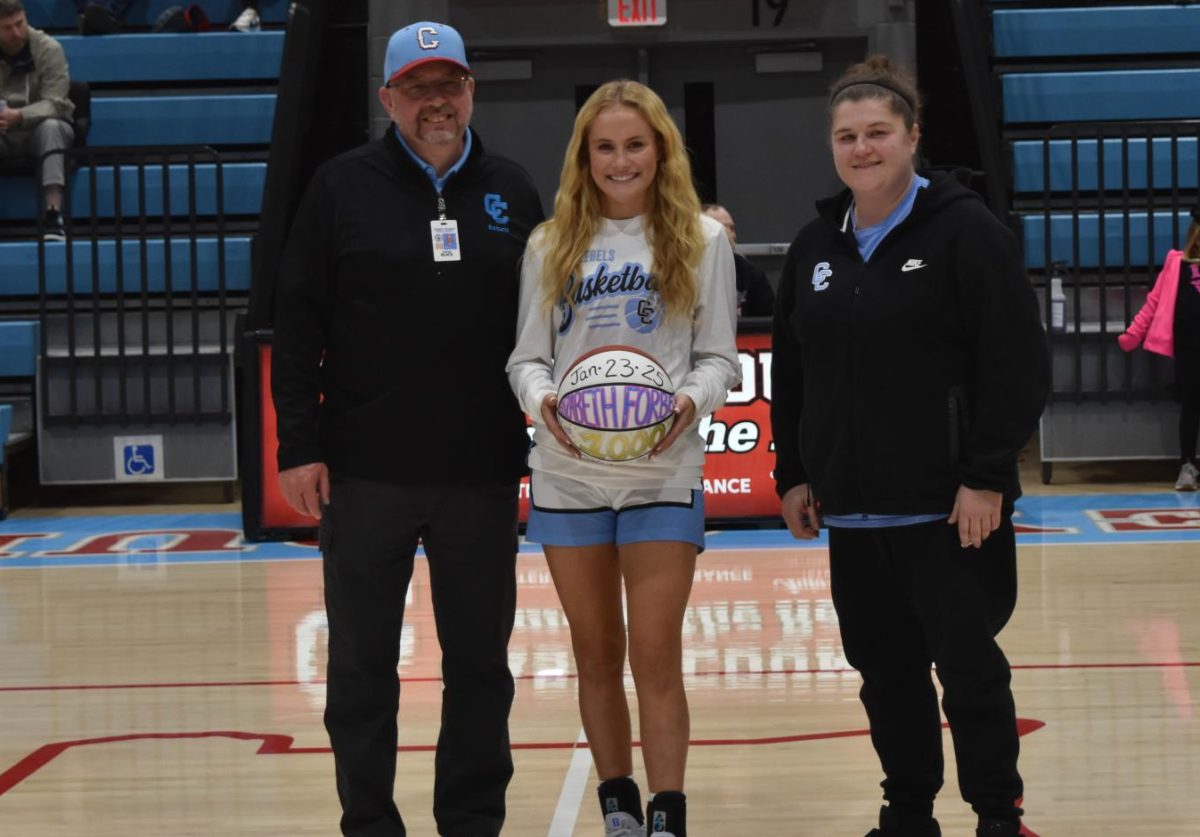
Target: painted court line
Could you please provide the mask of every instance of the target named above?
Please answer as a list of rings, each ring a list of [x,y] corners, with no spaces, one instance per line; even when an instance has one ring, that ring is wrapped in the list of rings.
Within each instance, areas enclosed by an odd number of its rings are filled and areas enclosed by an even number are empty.
[[[36,684],[0,685],[0,693],[33,692],[109,691],[126,690],[231,688],[243,687],[290,688],[303,685],[319,685],[326,682],[322,677],[309,680],[268,680],[114,683]],[[1200,661],[1191,660],[1169,661],[1146,660],[1085,663],[1011,663],[1012,670],[1048,671],[1150,669],[1200,668]],[[856,674],[856,669],[844,667],[799,669],[775,668],[730,671],[722,670],[697,671],[685,675],[692,679],[725,677],[830,675]],[[438,676],[411,677],[402,675],[399,679],[402,684],[440,683],[442,679]],[[517,682],[548,678],[544,673],[515,676]],[[564,672],[555,679],[571,680],[578,677],[574,672]]]
[[[590,750],[586,745],[586,733],[581,729],[575,745],[570,763],[549,829],[548,837],[568,837],[573,833],[586,788],[592,762]]]

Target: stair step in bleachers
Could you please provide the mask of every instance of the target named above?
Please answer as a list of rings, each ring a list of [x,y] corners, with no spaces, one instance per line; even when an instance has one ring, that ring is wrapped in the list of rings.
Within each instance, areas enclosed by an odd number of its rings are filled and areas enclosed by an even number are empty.
[[[66,53],[72,77],[92,83],[166,82],[218,80],[224,82],[243,80],[278,79],[283,49],[284,31],[248,34],[235,32],[207,33],[201,35],[136,33],[102,37],[63,36],[58,38]],[[113,54],[121,55],[121,61],[113,61]]]
[[[75,295],[90,296],[93,291],[93,244],[97,252],[98,292],[110,296],[117,292],[117,244],[112,239],[96,241],[75,239],[71,242]],[[36,297],[38,293],[38,243],[25,241],[0,241],[0,275],[5,277],[0,286],[0,297]],[[231,293],[245,293],[250,290],[250,237],[230,235],[225,240],[225,290]],[[200,236],[194,240],[197,253],[195,261],[198,289],[202,293],[215,293],[219,285],[219,241],[213,236]],[[171,289],[175,295],[191,294],[193,240],[174,238],[170,248]],[[121,257],[124,274],[124,292],[131,304],[141,292],[142,251],[143,241],[131,238],[121,241]],[[150,237],[144,243],[146,251],[147,293],[162,295],[168,284],[166,280],[166,249],[161,238]],[[66,246],[54,242],[45,248],[47,292],[52,295],[66,294]]]
[[[105,310],[98,317],[94,312],[69,314],[61,312],[46,314],[44,321],[49,356],[63,357],[73,335],[77,356],[158,356],[165,355],[169,345],[173,354],[215,354],[221,352],[221,333],[230,334],[235,327],[236,314],[209,308],[200,311],[184,310],[171,311],[142,309],[123,312]]]
[[[224,29],[240,14],[243,5],[237,0],[194,0],[190,3],[182,3],[178,0],[148,0],[132,4],[122,22],[126,28],[149,28],[165,10],[173,6],[194,4],[203,8],[214,29]],[[77,13],[73,0],[24,0],[24,4],[31,25],[41,29],[58,30],[71,30],[77,27]],[[261,0],[258,8],[264,25],[281,24],[286,21],[290,0]]]
[[[276,101],[275,94],[225,95],[134,96],[95,97],[92,101],[93,122],[88,141],[89,146],[141,146],[199,144],[220,145],[265,145],[269,142]]]
[[[1150,70],[1110,70],[1087,72],[1059,72],[1009,73],[1002,76],[1003,118],[1008,123],[1051,123],[1145,119],[1184,119],[1196,117],[1200,101],[1200,69],[1154,69]]]
[[[1118,6],[1094,8],[1000,9],[993,13],[994,56],[1004,59],[1054,57],[1128,55],[1154,55],[1195,53],[1200,35],[1200,5]]]
[[[1123,161],[1123,142],[1117,138],[1104,140],[1104,162],[1103,185],[1106,190],[1128,189],[1141,191],[1150,188],[1158,190],[1196,190],[1200,168],[1196,138],[1180,138],[1173,149],[1171,139],[1155,138],[1152,146],[1153,166],[1148,185],[1147,156],[1147,139],[1134,136],[1127,141],[1127,165]],[[1063,139],[1050,141],[1050,192],[1068,192],[1073,188],[1090,192],[1100,188],[1099,167],[1099,140],[1080,139],[1077,143],[1075,166],[1076,176],[1072,177],[1071,141]],[[1018,194],[1035,193],[1040,197],[1045,187],[1043,141],[1022,140],[1012,143],[1013,163],[1013,189]]]
[[[223,210],[227,216],[258,215],[266,176],[266,162],[223,164]],[[92,169],[84,167],[75,172],[69,201],[70,213],[75,218],[114,218],[116,190],[113,166],[97,166],[95,172],[95,207],[92,206]],[[138,167],[122,165],[120,169],[120,206],[126,225],[135,219],[140,205],[147,217],[164,216],[164,194],[161,167],[148,167],[144,176],[145,204],[141,206]],[[0,220],[30,219],[36,216],[35,192],[28,182],[14,178],[0,178]],[[195,167],[196,189],[196,214],[203,216],[215,216],[217,195],[215,165],[198,163]],[[186,217],[193,209],[189,204],[188,166],[172,163],[169,172],[168,197],[171,217]]]

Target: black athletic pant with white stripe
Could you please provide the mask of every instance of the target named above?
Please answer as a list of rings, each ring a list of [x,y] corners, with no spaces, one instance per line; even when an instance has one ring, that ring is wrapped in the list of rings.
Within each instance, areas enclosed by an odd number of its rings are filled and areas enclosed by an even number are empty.
[[[335,477],[320,527],[329,636],[325,722],[333,749],[344,834],[359,837],[403,837],[407,832],[393,797],[397,754],[398,666],[404,608],[418,540],[423,542],[429,566],[430,590],[414,589],[414,597],[430,596],[442,653],[442,720],[435,761],[434,812],[440,834],[455,837],[498,835],[505,817],[505,792],[513,771],[507,723],[515,689],[506,654],[514,619],[517,534],[517,486],[404,487]],[[434,636],[426,625],[417,640],[426,654]]]
[[[885,772],[884,795],[890,805],[917,818],[927,816],[943,781],[942,731],[936,692],[929,669],[933,663],[944,692],[943,706],[953,739],[961,794],[981,817],[1014,820],[1024,788],[1016,766],[1019,746],[1009,664],[995,638],[1014,610],[1016,599],[1016,555],[1013,525],[1008,518],[979,548],[962,548],[957,529],[944,521],[879,529],[830,528],[831,587],[847,661],[864,676],[860,696],[869,717],[872,740]]]

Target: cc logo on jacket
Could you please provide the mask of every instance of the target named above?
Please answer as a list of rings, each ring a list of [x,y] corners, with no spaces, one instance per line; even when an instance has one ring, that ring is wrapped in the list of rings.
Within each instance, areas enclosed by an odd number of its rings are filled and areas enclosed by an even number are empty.
[[[819,262],[814,268],[811,281],[814,291],[823,291],[829,287],[828,279],[833,273],[829,262]]]

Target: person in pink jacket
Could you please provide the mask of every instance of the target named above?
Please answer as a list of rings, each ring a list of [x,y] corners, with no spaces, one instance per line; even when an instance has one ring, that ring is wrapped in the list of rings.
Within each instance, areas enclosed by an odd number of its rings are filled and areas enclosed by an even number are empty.
[[[1147,351],[1174,358],[1176,396],[1181,406],[1179,429],[1181,467],[1175,490],[1197,490],[1200,476],[1197,466],[1197,436],[1200,431],[1200,204],[1191,210],[1192,220],[1183,250],[1171,250],[1147,300],[1125,332],[1117,337],[1120,347],[1128,353],[1142,344]]]

